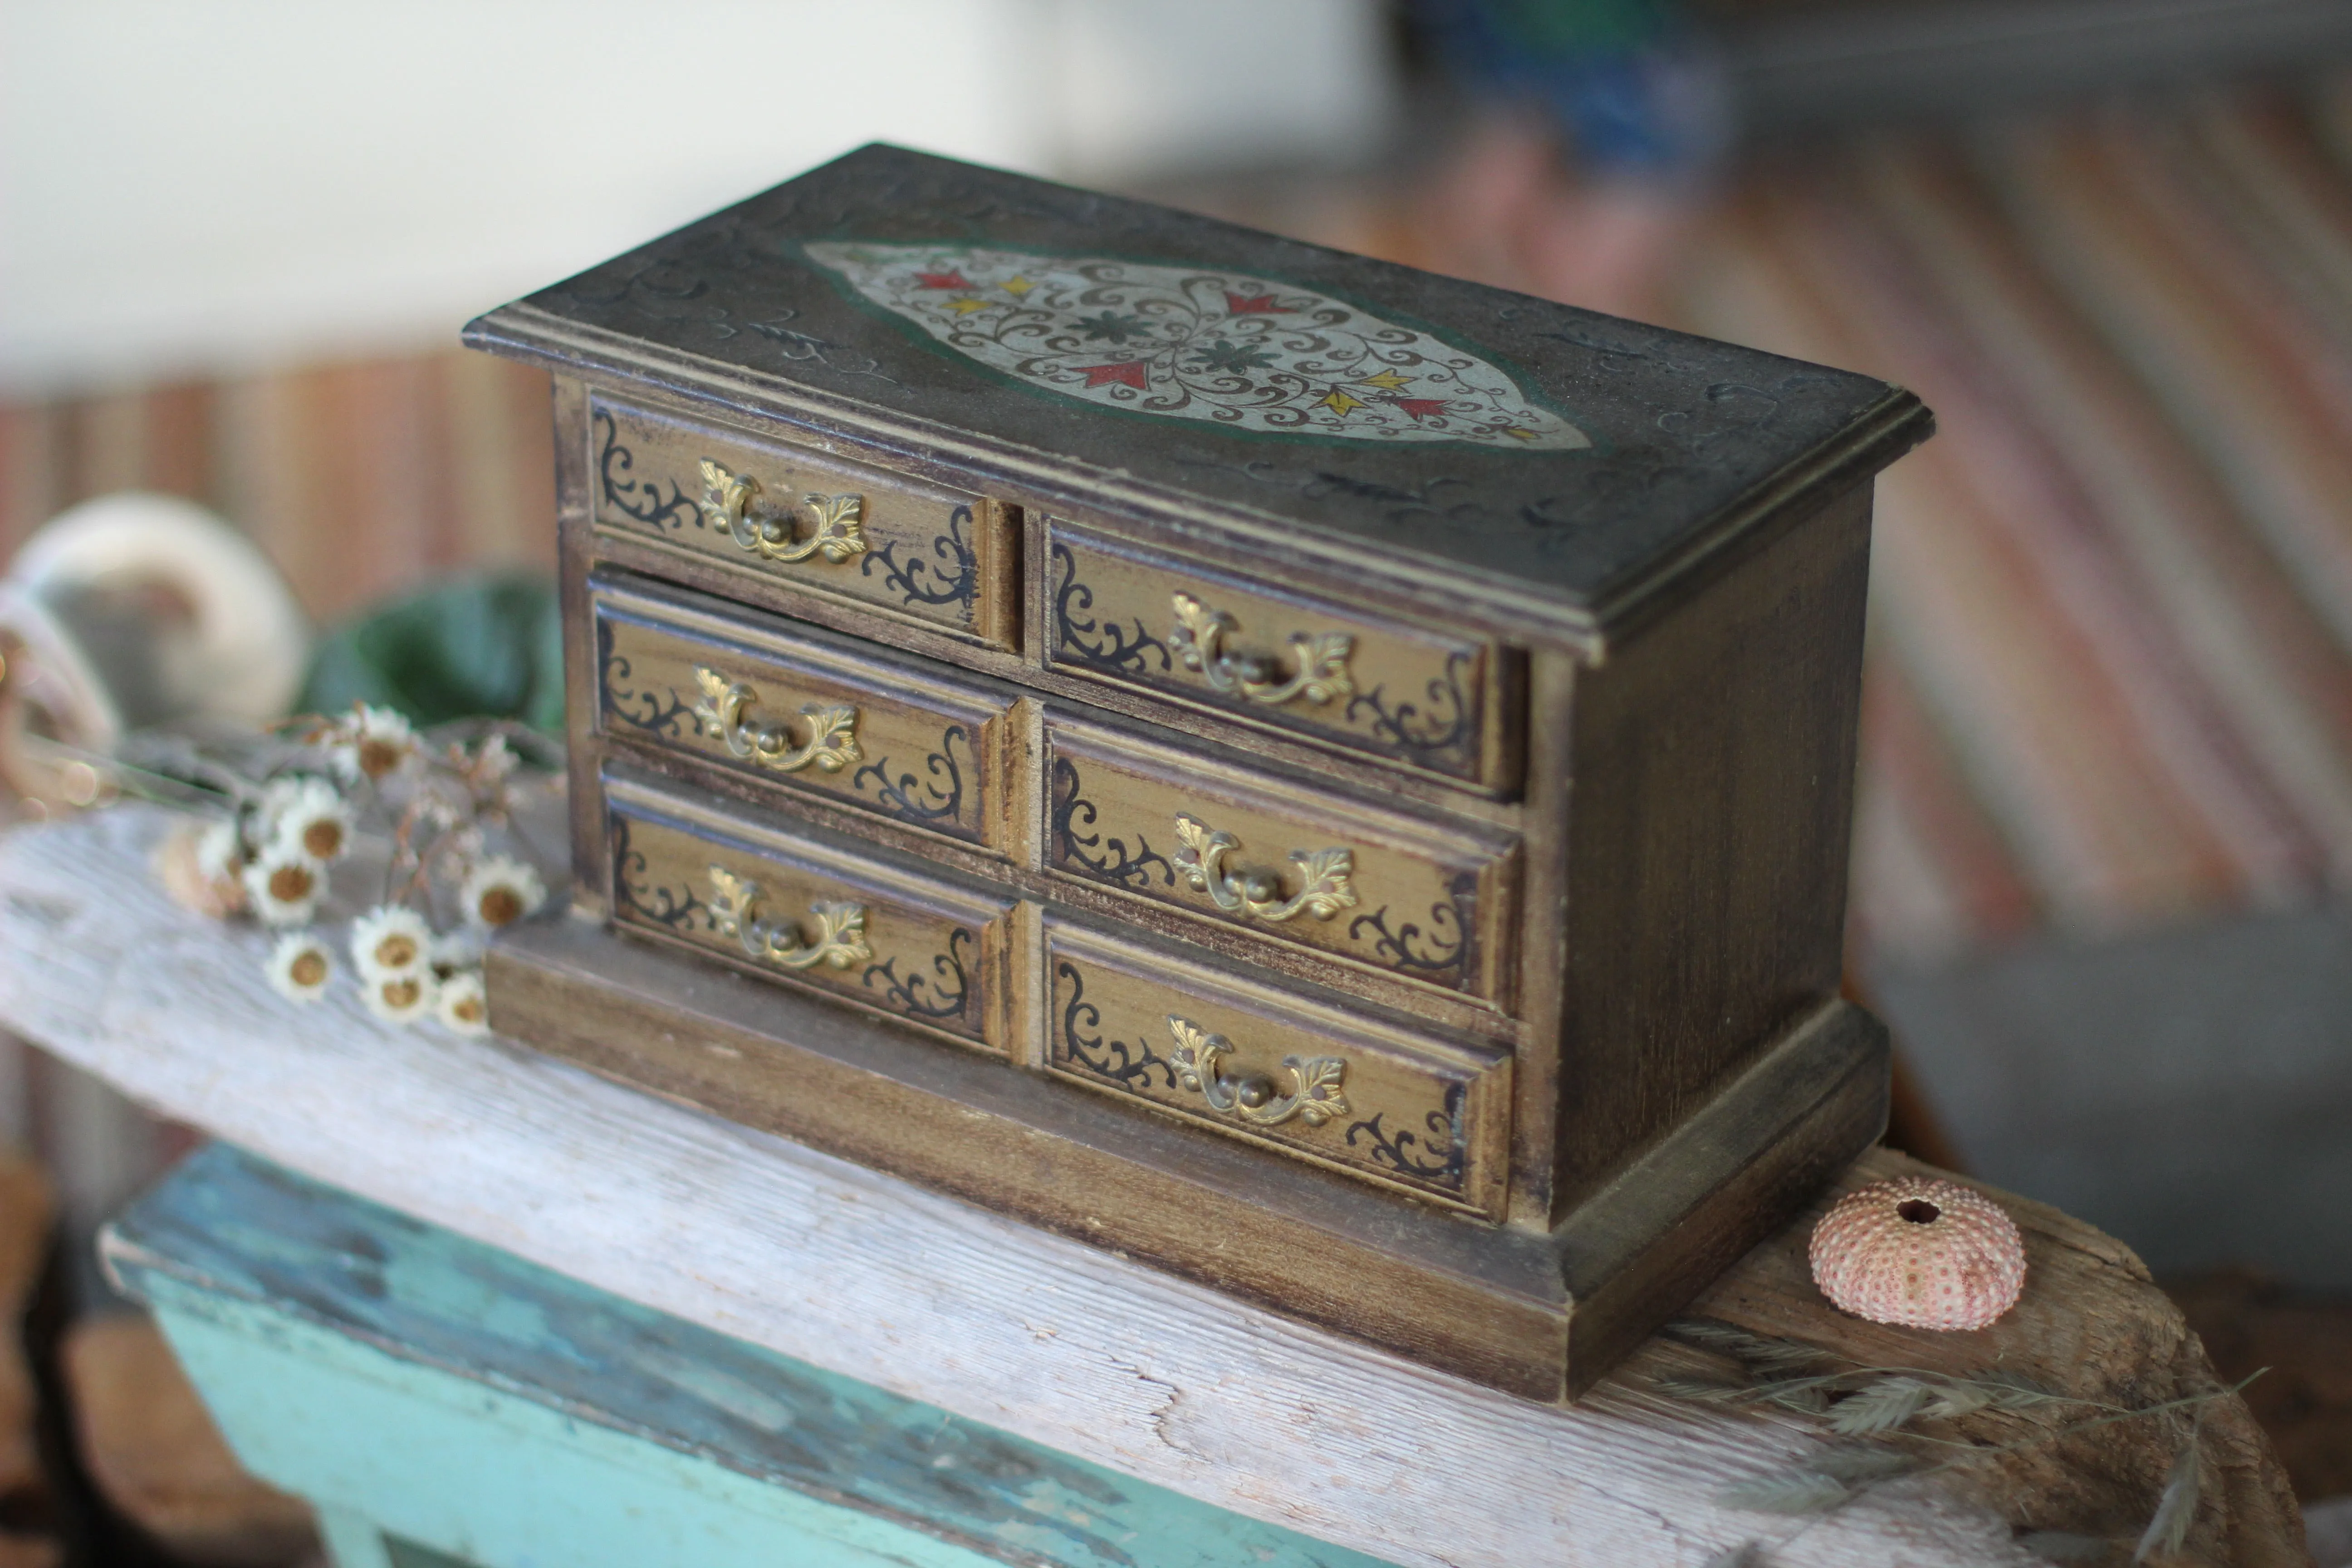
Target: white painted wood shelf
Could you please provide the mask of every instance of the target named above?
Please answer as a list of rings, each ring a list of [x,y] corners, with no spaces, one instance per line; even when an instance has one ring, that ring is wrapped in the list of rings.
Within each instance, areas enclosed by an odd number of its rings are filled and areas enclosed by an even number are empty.
[[[305,1008],[279,1000],[261,975],[262,931],[206,921],[169,903],[149,867],[167,819],[138,806],[0,837],[0,1024],[158,1110],[298,1171],[646,1305],[1229,1509],[1414,1568],[1608,1568],[1706,1563],[1754,1542],[1759,1565],[2034,1564],[2024,1530],[2133,1533],[2153,1507],[2176,1437],[2152,1417],[1880,1490],[1828,1517],[1795,1520],[1725,1509],[1710,1500],[1720,1485],[1801,1458],[1832,1441],[1815,1421],[1694,1407],[1651,1391],[1655,1377],[1703,1365],[1690,1351],[1654,1342],[1575,1407],[1542,1407],[1451,1377],[858,1166],[613,1083],[513,1045],[376,1023],[349,992]],[[2032,1272],[2024,1302],[1998,1326],[1977,1334],[1931,1335],[1860,1324],[1832,1310],[1805,1278],[1802,1222],[1749,1256],[1695,1310],[1871,1362],[1970,1372],[1998,1362],[2075,1393],[2144,1404],[2211,1385],[2202,1351],[2127,1249],[2053,1210],[2003,1196],[2027,1234]],[[2305,1563],[2292,1497],[2242,1405],[2209,1407],[2206,1500],[2183,1562]],[[2000,1444],[2030,1433],[2026,1415],[1994,1415],[1961,1436]],[[1849,1173],[1850,1185],[1906,1164],[1879,1152]]]

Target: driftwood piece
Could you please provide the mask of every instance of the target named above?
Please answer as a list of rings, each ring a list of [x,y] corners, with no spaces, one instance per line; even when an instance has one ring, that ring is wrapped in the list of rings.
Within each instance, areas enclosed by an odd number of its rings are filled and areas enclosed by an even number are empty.
[[[218,1568],[263,1568],[302,1562],[319,1549],[309,1507],[252,1478],[240,1466],[152,1321],[141,1314],[115,1313],[77,1323],[64,1345],[63,1359],[82,1460],[109,1500],[177,1560]]]
[[[2152,1415],[1884,1488],[1832,1514],[1797,1520],[1724,1507],[1716,1489],[1833,1447],[1818,1417],[1719,1409],[1662,1394],[1658,1380],[1721,1367],[1709,1354],[1654,1342],[1574,1407],[1538,1406],[1444,1375],[803,1148],[641,1095],[522,1049],[375,1025],[349,999],[297,1011],[266,988],[258,932],[207,924],[170,906],[145,869],[162,819],[130,808],[0,838],[0,1021],[142,1100],[293,1168],[652,1307],[1228,1508],[1403,1564],[1470,1568],[1701,1563],[1752,1542],[1770,1565],[2033,1564],[2029,1531],[2119,1540],[2118,1563],[2154,1510],[2187,1424]],[[2021,1306],[1990,1331],[1947,1337],[1874,1328],[1835,1314],[1806,1279],[1802,1223],[1755,1251],[1698,1305],[1705,1315],[1864,1361],[1954,1372],[2013,1367],[2075,1397],[2140,1408],[2216,1386],[2196,1340],[2126,1248],[2051,1209],[2003,1196],[2026,1233],[2032,1271]],[[2203,1496],[2179,1563],[2297,1564],[2308,1562],[2285,1481],[2240,1401],[2204,1405]],[[1979,1415],[1928,1429],[1932,1436],[2005,1445],[2084,1413],[2063,1407]],[[1882,1152],[1861,1162],[1843,1187],[1909,1165]]]

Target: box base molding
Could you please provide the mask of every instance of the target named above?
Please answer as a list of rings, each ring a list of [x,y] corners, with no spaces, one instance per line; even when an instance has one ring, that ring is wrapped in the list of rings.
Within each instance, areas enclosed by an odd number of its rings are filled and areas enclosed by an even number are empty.
[[[1799,1021],[1651,1150],[1582,1201],[1547,1234],[1492,1226],[1049,1079],[1006,1062],[629,940],[584,920],[521,927],[493,944],[487,965],[493,1024],[499,1034],[607,1077],[910,1180],[1518,1395],[1549,1403],[1573,1399],[1722,1271],[1789,1220],[1885,1129],[1889,1059],[1884,1029],[1864,1010],[1835,1000]]]

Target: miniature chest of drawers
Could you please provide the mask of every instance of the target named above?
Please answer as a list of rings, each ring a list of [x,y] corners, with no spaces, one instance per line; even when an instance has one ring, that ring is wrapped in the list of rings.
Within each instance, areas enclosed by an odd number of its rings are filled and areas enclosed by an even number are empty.
[[[526,1043],[1533,1397],[1570,1398],[1874,1138],[1884,1120],[1885,1050],[1874,1023],[1837,999],[1872,476],[1927,432],[1926,410],[1887,384],[1110,198],[877,145],[867,148],[472,323],[467,341],[554,373],[578,919],[520,932],[490,962],[493,1021]]]

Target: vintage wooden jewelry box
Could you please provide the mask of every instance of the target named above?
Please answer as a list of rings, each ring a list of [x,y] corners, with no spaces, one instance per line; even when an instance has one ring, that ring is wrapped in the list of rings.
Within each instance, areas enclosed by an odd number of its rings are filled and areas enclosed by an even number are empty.
[[[1916,399],[1885,384],[1033,180],[874,145],[473,322],[467,341],[554,373],[578,917],[501,943],[489,970],[496,1026],[531,1045],[1540,1400],[1570,1397],[1802,1202],[1884,1125],[1885,1052],[1878,1026],[1838,996],[1872,476],[1929,430]]]

